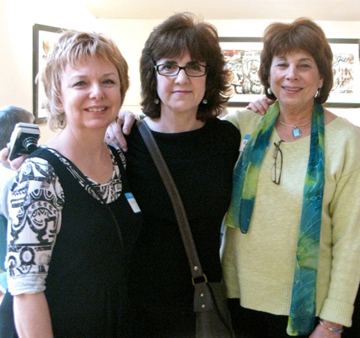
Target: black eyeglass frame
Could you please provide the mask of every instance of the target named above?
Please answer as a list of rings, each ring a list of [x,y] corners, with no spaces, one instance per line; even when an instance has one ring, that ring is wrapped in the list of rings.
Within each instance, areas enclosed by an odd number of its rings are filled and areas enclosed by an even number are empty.
[[[280,184],[281,180],[282,171],[283,167],[283,155],[282,151],[280,147],[281,143],[285,141],[281,140],[277,143],[274,142],[275,147],[273,156],[274,160],[274,163],[272,169],[272,182],[278,185]],[[280,152],[280,165],[279,174],[277,174],[278,168],[277,170],[277,165],[278,155]]]
[[[205,76],[208,72],[209,68],[209,66],[199,65],[196,66],[200,67],[204,67],[204,74],[200,75],[191,75],[187,73],[187,67],[193,66],[191,65],[181,66],[177,65],[173,65],[171,66],[178,67],[178,69],[176,73],[169,75],[167,75],[160,73],[159,68],[161,66],[166,65],[166,63],[162,63],[154,66],[155,72],[156,70],[158,74],[162,76],[169,77],[173,77],[177,76],[180,72],[183,69],[187,76],[192,77],[201,77]]]

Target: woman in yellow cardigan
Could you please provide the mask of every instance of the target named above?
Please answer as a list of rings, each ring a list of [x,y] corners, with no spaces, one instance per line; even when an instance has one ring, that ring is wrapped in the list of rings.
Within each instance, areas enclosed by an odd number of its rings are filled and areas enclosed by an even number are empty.
[[[227,226],[222,255],[223,272],[230,298],[240,299],[240,307],[234,315],[234,323],[245,337],[280,337],[291,335],[318,337],[339,337],[345,326],[351,326],[351,318],[360,278],[360,132],[356,127],[323,108],[333,84],[331,49],[321,28],[311,20],[299,19],[290,24],[275,23],[266,28],[259,75],[268,98],[276,101],[264,117],[249,111],[228,115],[227,119],[239,128],[243,140],[240,158],[234,170],[233,193],[232,201],[225,220]]]

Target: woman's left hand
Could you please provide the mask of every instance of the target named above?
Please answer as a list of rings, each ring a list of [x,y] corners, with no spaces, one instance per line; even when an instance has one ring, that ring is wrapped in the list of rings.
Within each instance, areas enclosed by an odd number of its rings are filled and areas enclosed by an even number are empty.
[[[124,136],[129,134],[134,123],[136,119],[136,115],[129,111],[120,111],[118,117],[117,121],[110,124],[106,131],[105,138],[106,143],[115,145],[121,148],[125,153],[127,150],[127,142]]]
[[[265,96],[264,96],[260,98],[254,101],[255,102],[250,102],[246,109],[251,110],[256,113],[258,113],[262,115],[265,115],[270,106],[276,101],[274,101],[269,99]]]
[[[336,333],[329,330],[324,327],[319,323],[316,327],[312,334],[308,337],[311,338],[337,338],[341,337],[341,333]],[[329,321],[323,320],[323,323],[329,327],[333,328],[337,330],[341,330],[342,329],[342,325],[334,323]]]

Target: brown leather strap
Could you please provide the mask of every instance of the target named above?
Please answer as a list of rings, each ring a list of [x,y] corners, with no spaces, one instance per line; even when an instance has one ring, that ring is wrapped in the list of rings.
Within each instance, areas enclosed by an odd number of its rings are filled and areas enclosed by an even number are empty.
[[[194,285],[200,282],[207,282],[206,277],[203,272],[198,256],[186,213],[181,198],[171,174],[152,134],[151,131],[145,121],[137,121],[138,128],[162,179],[172,203],[182,239],[189,262]]]

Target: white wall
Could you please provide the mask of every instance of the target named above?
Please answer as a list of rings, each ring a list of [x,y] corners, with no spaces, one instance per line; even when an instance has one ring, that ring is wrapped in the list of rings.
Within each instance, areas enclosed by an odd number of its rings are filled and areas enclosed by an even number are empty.
[[[32,55],[33,51],[32,38],[32,27],[34,23],[64,28],[85,29],[93,27],[98,21],[80,5],[76,5],[76,1],[62,0],[63,1],[35,0],[0,0],[0,41],[1,51],[0,72],[1,76],[0,85],[0,105],[14,104],[32,110]]]
[[[140,113],[140,87],[138,67],[140,54],[145,41],[154,26],[158,24],[163,20],[113,20],[97,19],[83,7],[80,0],[65,0],[61,1],[41,0],[0,0],[0,44],[1,48],[0,57],[0,106],[11,104],[20,106],[32,111],[32,27],[34,23],[58,27],[98,31],[106,34],[115,40],[129,64],[131,85],[123,107]],[[261,37],[264,29],[272,20],[208,20],[217,27],[220,36]],[[360,21],[355,22],[318,22],[324,30],[328,38],[360,38]],[[336,113],[343,115],[356,124],[360,125],[360,109],[354,109],[338,110],[332,109]],[[46,128],[42,127],[43,140],[51,136]]]
[[[98,21],[98,28],[105,34],[111,37],[117,44],[121,52],[127,61],[129,67],[130,87],[125,99],[123,108],[131,110],[137,113],[141,113],[140,104],[140,86],[139,63],[141,52],[146,40],[154,27],[163,21],[161,20],[105,20],[103,19]]]
[[[33,51],[32,38],[32,28],[35,23],[45,25],[66,28],[70,28],[83,30],[96,28],[97,21],[79,2],[67,0],[58,1],[44,0],[0,0],[0,79],[0,106],[9,105],[16,105],[32,111],[32,55]],[[41,143],[48,139],[52,134],[45,126],[41,126]]]

